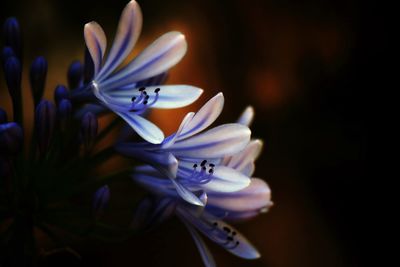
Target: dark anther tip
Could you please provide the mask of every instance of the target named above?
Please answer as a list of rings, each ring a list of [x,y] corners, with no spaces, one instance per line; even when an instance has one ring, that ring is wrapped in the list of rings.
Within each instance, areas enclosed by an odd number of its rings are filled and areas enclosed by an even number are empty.
[[[136,99],[136,97],[132,97],[131,100],[133,103]]]
[[[160,91],[160,88],[156,88],[154,92],[157,93]]]
[[[199,165],[196,164],[194,164],[193,167],[195,168]]]
[[[207,160],[203,160],[200,165],[203,166],[207,163]]]
[[[141,87],[140,89],[139,87],[139,91],[144,91],[145,89],[145,87]]]
[[[146,100],[142,103],[145,105],[149,102]]]

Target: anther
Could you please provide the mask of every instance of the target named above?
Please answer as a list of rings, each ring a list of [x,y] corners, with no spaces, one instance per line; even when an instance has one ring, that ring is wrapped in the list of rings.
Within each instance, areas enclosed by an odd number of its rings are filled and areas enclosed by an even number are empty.
[[[234,230],[232,233],[232,236],[235,236],[237,234]]]
[[[193,166],[194,168],[198,168],[196,167],[199,165],[195,164]]]
[[[215,167],[215,164],[211,163],[208,165],[212,168]]]
[[[141,91],[144,91],[145,89],[145,87],[142,87],[137,90]]]
[[[151,96],[147,95],[145,97],[146,100],[150,98],[149,97]]]
[[[136,99],[136,97],[132,97],[131,100],[133,103]]]
[[[208,173],[209,172],[211,174],[214,172],[213,169],[209,169]]]
[[[227,236],[227,240],[229,241],[233,241],[234,240],[233,237],[229,236]]]
[[[224,225],[223,230],[226,231],[228,233],[232,232],[231,231],[230,228],[229,228],[225,226]]]
[[[160,91],[160,88],[156,88],[154,92],[157,93]]]
[[[146,100],[142,103],[145,105],[149,102]]]
[[[207,160],[203,160],[200,165],[203,167],[203,165],[204,167],[207,162]]]

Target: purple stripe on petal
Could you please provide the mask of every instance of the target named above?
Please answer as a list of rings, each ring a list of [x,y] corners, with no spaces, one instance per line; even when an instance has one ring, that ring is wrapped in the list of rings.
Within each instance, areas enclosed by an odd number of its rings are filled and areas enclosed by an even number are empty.
[[[184,139],[194,135],[200,132],[205,129],[215,121],[222,111],[224,103],[224,97],[222,93],[218,93],[218,94],[209,100],[195,115],[191,122],[186,125],[179,137],[178,140]]]

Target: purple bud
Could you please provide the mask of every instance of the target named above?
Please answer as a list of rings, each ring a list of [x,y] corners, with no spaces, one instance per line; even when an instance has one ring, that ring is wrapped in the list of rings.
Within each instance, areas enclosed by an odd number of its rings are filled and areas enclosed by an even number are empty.
[[[9,57],[6,61],[5,66],[4,64],[4,69],[6,81],[9,91],[10,94],[13,99],[14,100],[19,97],[20,97],[21,93],[21,73],[22,71],[20,61],[15,57]]]
[[[66,87],[62,85],[57,85],[54,92],[54,99],[57,105],[59,105],[60,101],[63,99],[69,99],[69,91]]]
[[[70,66],[69,67],[67,77],[68,81],[68,85],[70,89],[74,89],[79,87],[82,80],[83,74],[83,67],[80,61],[76,60],[77,61],[72,62]]]
[[[59,104],[58,107],[58,116],[60,124],[61,129],[64,130],[65,130],[70,121],[72,117],[72,105],[69,99],[62,99]]]
[[[0,124],[6,123],[8,120],[6,111],[1,108],[0,109]]]
[[[36,108],[35,115],[35,124],[37,136],[38,145],[41,152],[43,154],[49,146],[54,129],[56,116],[56,110],[55,105],[51,102],[46,100],[42,100]]]
[[[83,143],[86,148],[89,148],[94,141],[97,135],[98,127],[98,121],[96,116],[91,112],[86,112],[88,113],[85,113],[82,119],[81,126],[81,134]]]
[[[109,185],[104,185],[95,192],[93,199],[93,210],[95,214],[95,215],[99,216],[100,214],[104,212],[104,210],[107,206],[109,202],[110,196],[110,190],[108,186]]]
[[[4,66],[6,62],[9,57],[14,57],[16,56],[12,48],[8,46],[7,46],[3,48],[2,53],[2,62],[3,66]]]
[[[47,74],[48,66],[46,59],[44,57],[40,56],[35,59],[32,63],[30,70],[30,83],[34,100],[35,106],[38,104],[43,95],[46,79]]]
[[[0,124],[0,155],[9,156],[13,156],[20,152],[22,148],[23,140],[23,133],[22,129],[18,124],[14,122],[12,122],[8,123]]]
[[[21,59],[22,45],[21,30],[17,19],[13,17],[10,17],[5,21],[3,29],[4,38],[5,42],[5,46],[10,46],[14,51],[19,59]]]

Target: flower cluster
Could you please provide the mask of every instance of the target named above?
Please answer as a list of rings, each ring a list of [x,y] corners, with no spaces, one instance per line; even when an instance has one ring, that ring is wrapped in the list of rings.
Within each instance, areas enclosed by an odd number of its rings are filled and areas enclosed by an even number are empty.
[[[184,35],[178,32],[169,32],[160,37],[128,63],[122,65],[135,46],[141,31],[142,17],[140,8],[135,1],[130,1],[122,12],[116,35],[110,49],[106,54],[107,40],[101,26],[95,22],[87,23],[84,28],[86,51],[84,63],[72,61],[67,73],[68,86],[60,85],[54,89],[54,102],[43,98],[48,68],[46,58],[38,57],[31,63],[29,77],[34,106],[34,128],[30,131],[24,124],[24,91],[21,84],[23,64],[21,35],[18,21],[14,18],[7,19],[4,25],[4,45],[1,59],[9,94],[12,101],[12,121],[6,111],[0,108],[0,238],[6,252],[0,259],[6,265],[28,265],[27,258],[34,259],[37,249],[33,245],[34,229],[38,228],[59,244],[59,229],[68,231],[81,237],[85,236],[105,238],[111,236],[128,236],[132,232],[149,229],[173,215],[181,220],[192,236],[206,266],[216,266],[213,258],[203,242],[199,232],[237,256],[248,259],[259,258],[259,253],[238,231],[226,223],[246,220],[266,211],[272,205],[270,189],[262,179],[254,178],[254,162],[260,154],[263,144],[261,140],[251,138],[250,126],[255,112],[249,106],[235,123],[225,124],[208,129],[222,112],[225,98],[221,92],[209,100],[197,113],[191,112],[185,116],[176,132],[166,137],[158,127],[146,118],[151,108],[168,109],[187,106],[198,99],[204,90],[190,85],[164,85],[169,69],[179,62],[187,51],[187,45]],[[109,184],[122,177],[129,177],[149,193],[136,207],[130,229],[124,230],[107,225],[101,220],[111,197]],[[143,163],[105,176],[97,173],[97,167],[117,153]],[[100,151],[97,145],[114,129],[126,124],[132,133],[136,133],[143,141],[132,141],[123,135]],[[98,121],[104,114],[118,115],[113,121],[101,128]],[[85,205],[86,194],[91,195],[90,205]]]

